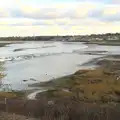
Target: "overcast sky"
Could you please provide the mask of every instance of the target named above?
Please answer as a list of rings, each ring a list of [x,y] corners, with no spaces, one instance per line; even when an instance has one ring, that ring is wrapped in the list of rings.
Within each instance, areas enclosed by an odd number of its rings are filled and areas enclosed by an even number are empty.
[[[97,33],[120,32],[120,0],[0,0],[0,36],[19,36],[46,35],[62,35],[81,34],[95,34]]]

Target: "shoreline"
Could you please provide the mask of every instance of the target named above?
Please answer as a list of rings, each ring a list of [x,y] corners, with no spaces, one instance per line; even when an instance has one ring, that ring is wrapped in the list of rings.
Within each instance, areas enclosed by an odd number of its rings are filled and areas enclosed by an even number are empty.
[[[63,97],[71,97],[72,96],[77,97],[81,100],[80,101],[88,102],[87,101],[95,102],[95,101],[99,103],[101,100],[101,98],[102,96],[98,94],[106,94],[105,97],[106,98],[102,98],[104,102],[112,101],[114,102],[118,102],[120,101],[119,96],[119,82],[120,81],[116,81],[115,75],[116,77],[118,73],[113,73],[119,71],[119,69],[115,66],[118,65],[119,66],[120,59],[120,55],[110,55],[112,56],[107,56],[100,58],[91,61],[88,63],[92,62],[97,65],[99,66],[94,69],[94,70],[89,69],[83,70],[79,70],[74,73],[74,74],[59,78],[47,82],[43,82],[39,84],[37,84],[37,87],[43,87],[48,88],[48,91],[39,93],[36,94],[36,98],[39,99],[42,97],[44,97],[48,96],[48,94],[48,93],[51,94],[52,95],[48,97],[51,99],[55,99]],[[111,65],[112,62],[116,64],[117,65]],[[89,93],[89,91],[91,91],[94,93]],[[110,90],[112,92],[114,92],[109,94]],[[82,81],[84,78],[85,82]],[[88,87],[89,89],[87,90],[86,88]],[[79,93],[76,93],[76,89],[77,91]],[[81,95],[76,95],[74,94],[79,94]],[[87,95],[85,97],[84,94],[86,94]],[[108,79],[109,77],[109,80],[105,80]],[[95,93],[93,92],[98,91]],[[115,71],[112,70],[115,69]],[[59,93],[60,95],[60,96],[58,95]],[[109,69],[108,67],[109,65]],[[74,79],[74,83],[73,81]],[[117,82],[117,84],[115,83]],[[90,79],[91,78],[93,79]],[[108,87],[109,86],[111,87]],[[101,88],[98,88],[99,87]],[[85,92],[86,90],[86,93]],[[63,96],[62,95],[63,93]]]
[[[31,86],[34,87],[43,87],[50,88],[50,89],[57,86],[58,87],[59,86],[64,87],[62,86],[63,82],[61,85],[61,81],[62,79],[64,83],[64,79],[70,79],[72,75],[73,76],[76,72],[75,73],[70,75],[58,78],[57,78],[53,80],[47,81],[49,82],[36,83],[36,85],[34,84],[35,85],[30,85],[31,88]],[[91,51],[87,51],[85,52],[84,53],[84,54],[93,55],[102,55],[105,57],[96,58],[88,62],[83,64],[82,66],[85,65],[86,66],[95,65],[95,69],[100,68],[98,67],[102,66],[97,64],[98,61],[106,58],[106,55],[103,54],[107,52],[108,51],[96,51],[98,52]],[[114,54],[113,56],[115,56]],[[57,84],[56,82],[57,80]],[[67,84],[66,82],[65,84]]]
[[[74,120],[78,120],[80,119],[85,120],[88,118],[92,120],[95,119],[100,119],[102,120],[110,118],[110,120],[119,120],[120,116],[120,82],[119,78],[120,72],[120,55],[112,55],[106,56],[105,54],[105,56],[98,58],[96,58],[86,63],[83,64],[86,65],[94,65],[98,66],[94,69],[90,69],[80,70],[77,71],[73,74],[55,79],[48,82],[44,82],[38,86],[36,87],[42,87],[49,90],[41,92],[41,90],[27,91],[23,91],[18,98],[18,92],[16,97],[8,98],[8,113],[14,113],[27,116],[45,118],[46,114],[50,116],[51,119],[55,119],[57,113],[57,117],[62,117],[60,116],[66,117],[66,112],[68,117]],[[89,52],[91,54],[92,54],[90,50]],[[1,104],[0,104],[1,107],[3,105]],[[0,111],[4,111],[3,109]]]

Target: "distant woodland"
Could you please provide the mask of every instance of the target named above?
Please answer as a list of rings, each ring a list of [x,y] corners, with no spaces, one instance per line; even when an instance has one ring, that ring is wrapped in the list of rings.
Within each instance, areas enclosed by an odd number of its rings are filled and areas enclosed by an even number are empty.
[[[79,41],[77,42],[82,41],[109,41],[107,40],[112,41],[116,41],[114,40],[119,41],[120,41],[120,33],[108,33],[106,34],[99,34],[83,35],[77,35],[71,36],[73,35],[69,36],[33,36],[21,37],[17,37],[19,36],[15,37],[14,36],[12,37],[0,37],[0,41]]]

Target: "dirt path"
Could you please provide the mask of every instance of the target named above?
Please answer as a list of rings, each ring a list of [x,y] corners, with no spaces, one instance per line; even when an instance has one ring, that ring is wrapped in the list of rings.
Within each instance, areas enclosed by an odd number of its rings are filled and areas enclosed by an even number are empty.
[[[3,113],[0,113],[0,120],[38,120],[34,118],[30,118],[20,115],[12,114],[6,113],[1,112]]]
[[[28,100],[35,100],[36,99],[36,95],[39,93],[46,91],[47,90],[38,90],[34,92],[29,94],[27,97]]]

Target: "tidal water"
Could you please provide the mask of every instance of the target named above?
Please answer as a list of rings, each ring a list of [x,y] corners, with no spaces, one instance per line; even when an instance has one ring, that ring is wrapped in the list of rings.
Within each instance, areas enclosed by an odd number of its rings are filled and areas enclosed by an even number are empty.
[[[107,55],[116,54],[120,54],[120,46],[111,46],[91,45],[87,45],[83,43],[79,42],[55,42],[51,41],[45,42],[44,41],[40,42],[29,42],[27,41],[25,42],[10,44],[4,47],[0,48],[0,61],[4,62],[4,67],[5,69],[4,74],[6,74],[2,81],[3,84],[10,84],[12,88],[12,89],[17,90],[25,89],[26,85],[40,82],[47,81],[54,78],[60,77],[71,74],[80,69],[85,69],[93,66],[84,66],[83,64],[95,58],[102,57],[100,56]],[[94,53],[95,52],[97,54],[84,54],[85,52],[89,52],[89,51]]]

